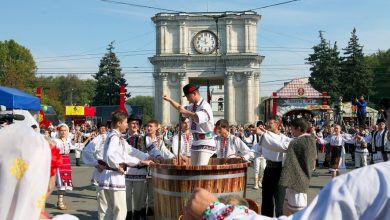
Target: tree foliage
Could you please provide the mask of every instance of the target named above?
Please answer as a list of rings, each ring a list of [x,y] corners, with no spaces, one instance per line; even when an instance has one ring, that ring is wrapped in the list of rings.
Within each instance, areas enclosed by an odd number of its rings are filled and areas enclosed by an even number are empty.
[[[368,69],[364,60],[363,47],[359,44],[359,40],[356,34],[356,30],[355,27],[351,33],[351,37],[346,48],[342,49],[344,50],[342,61],[342,77],[340,77],[340,81],[344,88],[342,88],[344,100],[353,100],[357,97],[361,95],[369,96],[369,95],[373,94],[372,86],[373,80],[372,73]]]
[[[120,62],[116,55],[113,51],[114,50],[113,41],[108,45],[107,52],[101,60],[100,59],[99,71],[93,76],[96,81],[96,85],[95,96],[93,97],[93,101],[94,105],[119,105],[119,89],[121,84],[127,86],[126,79],[125,81],[124,76],[121,72]],[[130,97],[130,93],[126,93],[126,97]]]
[[[149,96],[137,96],[132,98],[131,98],[126,101],[129,105],[134,105],[143,106],[144,108],[144,121],[146,122],[154,118],[153,111],[153,105],[154,101],[153,97]]]
[[[338,78],[339,78],[341,72],[340,69],[340,60],[336,41],[332,47],[328,44],[323,36],[321,30],[319,35],[320,43],[313,47],[313,53],[306,59],[308,64],[312,65],[310,69],[311,73],[309,80],[310,84],[317,90],[321,92],[326,90],[334,102],[340,95],[340,86]]]
[[[341,96],[346,101],[356,100],[354,99],[360,95],[364,95],[368,96],[373,94],[373,75],[368,69],[364,59],[363,48],[359,43],[356,33],[356,29],[353,29],[347,47],[343,49],[343,57],[341,57],[335,42],[332,48],[325,39],[320,31],[320,43],[313,47],[313,53],[306,59],[312,67],[310,69],[311,73],[309,81],[314,88],[320,91],[327,91],[331,97],[331,101],[336,101]]]
[[[35,74],[37,69],[35,62],[31,53],[28,49],[20,45],[13,40],[7,41],[0,41],[0,85],[21,89],[32,93],[33,88],[31,86],[35,79]]]
[[[74,105],[83,105],[90,104],[92,100],[94,94],[95,88],[95,81],[90,79],[88,80],[80,80],[77,76],[73,75],[67,75],[69,76],[49,77],[38,77],[35,83],[36,87],[42,87],[42,103],[44,104],[53,106],[59,116],[62,118],[64,114],[65,106],[73,104]]]
[[[365,56],[365,62],[369,71],[373,76],[374,80],[373,81],[373,86],[374,94],[370,98],[371,103],[379,103],[379,100],[384,97],[390,97],[390,91],[389,93],[390,83],[390,49],[384,51],[379,51],[369,56]]]

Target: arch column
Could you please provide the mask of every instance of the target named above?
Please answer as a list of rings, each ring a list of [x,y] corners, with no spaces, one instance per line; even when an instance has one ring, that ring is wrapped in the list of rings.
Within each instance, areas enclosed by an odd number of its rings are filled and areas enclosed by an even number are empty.
[[[224,109],[225,113],[224,116],[227,121],[231,124],[235,124],[235,103],[233,82],[233,78],[234,72],[225,72],[224,87],[225,85],[224,94],[224,103],[225,107]]]
[[[168,84],[168,74],[166,73],[160,73],[161,85],[159,94],[156,94],[155,98],[158,100],[160,100],[161,104],[160,114],[161,116],[159,121],[163,124],[169,124],[170,108],[169,103],[160,98],[162,95],[166,95],[170,96],[170,94]]]
[[[260,111],[260,78],[260,74],[259,72],[255,72],[254,75],[254,85],[253,89],[254,95],[254,112],[255,118],[253,119],[257,120],[259,119]]]
[[[160,102],[157,98],[160,91],[160,82],[159,73],[153,73],[154,83],[154,95],[155,99],[154,102],[154,116],[157,120],[161,121],[160,112]]]
[[[181,103],[179,104],[183,105],[186,104],[187,100],[186,101],[186,97],[182,97],[184,96],[183,90],[182,90],[185,85],[187,84],[187,80],[186,73],[184,72],[180,72],[179,74],[178,72],[179,83],[179,87],[178,91]]]
[[[246,105],[245,110],[245,122],[248,123],[253,123],[253,115],[254,103],[253,99],[255,94],[254,95],[253,82],[253,73],[250,71],[246,72],[244,72],[245,79],[244,84],[245,82],[245,101]]]

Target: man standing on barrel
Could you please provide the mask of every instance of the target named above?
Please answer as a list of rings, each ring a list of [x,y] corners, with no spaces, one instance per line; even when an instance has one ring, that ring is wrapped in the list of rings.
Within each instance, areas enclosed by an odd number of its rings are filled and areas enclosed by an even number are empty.
[[[183,87],[183,91],[185,96],[190,104],[185,107],[173,100],[169,97],[165,95],[163,97],[164,100],[169,102],[173,107],[179,111],[179,113],[190,120],[190,131],[193,136],[193,140],[191,148],[191,159],[192,165],[207,165],[210,157],[214,154],[216,150],[215,143],[213,136],[214,122],[213,115],[211,107],[207,101],[203,98],[201,96],[199,92],[199,86],[196,86],[190,83]]]

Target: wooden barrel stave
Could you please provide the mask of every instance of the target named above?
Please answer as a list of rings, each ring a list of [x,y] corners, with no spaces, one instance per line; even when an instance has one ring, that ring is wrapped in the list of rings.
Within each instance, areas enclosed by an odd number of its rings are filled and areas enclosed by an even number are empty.
[[[165,164],[159,165],[155,165],[152,170],[154,192],[155,212],[155,219],[176,219],[182,214],[182,210],[191,194],[194,189],[200,187],[210,191],[217,196],[231,194],[237,194],[244,197],[244,193],[246,184],[246,173],[248,164],[239,158],[225,159],[220,159],[212,158],[208,166],[176,166],[172,164],[172,161],[164,161]]]

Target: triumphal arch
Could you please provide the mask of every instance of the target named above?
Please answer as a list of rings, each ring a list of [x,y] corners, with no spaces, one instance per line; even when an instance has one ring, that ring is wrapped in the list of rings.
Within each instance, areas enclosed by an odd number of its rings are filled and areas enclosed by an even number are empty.
[[[207,84],[223,86],[223,116],[232,124],[241,124],[252,123],[258,119],[260,95],[260,65],[264,57],[257,54],[257,25],[261,16],[251,10],[243,12],[208,12],[186,13],[160,13],[151,18],[156,27],[156,54],[148,59],[154,66],[155,99],[154,104],[155,118],[166,125],[178,123],[178,112],[160,97],[165,94],[182,103],[187,104],[186,98],[182,96],[182,87],[190,82],[203,86]]]

